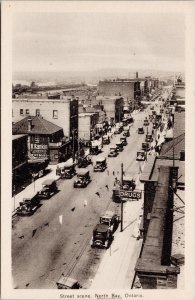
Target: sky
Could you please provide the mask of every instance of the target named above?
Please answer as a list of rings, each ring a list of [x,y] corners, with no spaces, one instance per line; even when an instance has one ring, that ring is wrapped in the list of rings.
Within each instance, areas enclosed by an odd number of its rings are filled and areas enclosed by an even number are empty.
[[[13,20],[12,50],[13,71],[76,71],[94,71],[94,70],[123,68],[128,69],[152,69],[177,72],[184,71],[185,59],[185,20],[183,14],[169,13],[164,14],[122,13],[58,13],[54,12],[50,13],[28,13],[15,13]]]

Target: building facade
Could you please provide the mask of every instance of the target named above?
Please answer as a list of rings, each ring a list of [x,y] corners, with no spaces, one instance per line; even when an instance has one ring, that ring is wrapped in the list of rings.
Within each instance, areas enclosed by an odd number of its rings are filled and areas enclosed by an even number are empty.
[[[74,99],[75,98],[62,97],[59,99],[48,99],[43,96],[33,95],[21,95],[16,99],[12,99],[12,120],[14,123],[19,121],[29,116],[41,116],[48,121],[62,128],[64,133],[65,137],[69,138],[73,136],[73,130],[75,135],[79,134],[78,133],[78,100]]]
[[[95,136],[96,132],[96,125],[98,122],[98,113],[80,113],[79,116],[79,117],[78,136],[79,140],[89,141]]]
[[[103,107],[103,109],[106,115],[106,118],[108,122],[112,121],[119,122],[122,120],[124,114],[123,110],[124,104],[124,98],[120,96],[97,96],[96,99],[96,104],[102,105]]]

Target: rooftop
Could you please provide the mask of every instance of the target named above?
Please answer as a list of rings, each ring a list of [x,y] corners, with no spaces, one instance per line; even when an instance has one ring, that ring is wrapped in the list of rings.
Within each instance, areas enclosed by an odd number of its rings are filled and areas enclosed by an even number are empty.
[[[29,134],[27,133],[34,134],[52,134],[61,130],[63,130],[62,128],[44,119],[40,116],[28,116],[18,122],[14,124],[13,123],[12,130],[13,134],[25,134],[23,133]],[[31,120],[32,122],[31,130],[29,131],[28,132],[29,121],[27,120]]]
[[[17,135],[12,135],[12,141],[15,140],[19,139],[23,137],[27,136],[27,134],[15,134]]]

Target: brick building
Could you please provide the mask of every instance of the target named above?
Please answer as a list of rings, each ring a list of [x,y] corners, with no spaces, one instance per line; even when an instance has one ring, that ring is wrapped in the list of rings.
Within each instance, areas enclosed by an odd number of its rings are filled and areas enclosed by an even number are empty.
[[[94,104],[103,106],[103,109],[106,115],[106,119],[109,121],[113,120],[116,122],[118,122],[122,120],[123,116],[124,98],[120,96],[97,96],[95,102],[94,100]]]
[[[34,94],[36,95],[28,94],[30,95],[21,95],[16,99],[12,99],[12,121],[17,122],[29,116],[41,116],[48,121],[62,128],[64,133],[65,137],[69,138],[73,136],[73,130],[76,137],[78,133],[78,98],[77,100],[73,98],[67,97],[62,97],[59,99],[50,99],[46,98],[45,94],[41,95]]]
[[[28,136],[27,142],[28,152],[28,162],[31,163],[39,161],[43,161],[48,160],[53,163],[57,163],[62,157],[67,158],[71,156],[72,148],[72,144],[70,140],[64,138],[63,129],[55,124],[52,123],[44,119],[40,116],[30,116],[25,118],[14,124],[12,130],[14,134],[27,134]]]

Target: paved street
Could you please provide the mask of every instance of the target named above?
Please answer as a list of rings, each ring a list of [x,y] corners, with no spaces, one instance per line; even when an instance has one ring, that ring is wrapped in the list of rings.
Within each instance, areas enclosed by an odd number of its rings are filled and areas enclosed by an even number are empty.
[[[92,181],[85,189],[74,189],[73,184],[74,178],[70,180],[58,179],[58,193],[48,200],[43,200],[40,207],[33,216],[27,217],[14,217],[13,222],[12,240],[13,276],[15,288],[56,288],[56,282],[62,273],[68,276],[78,279],[84,288],[89,288],[91,284],[98,287],[98,279],[95,275],[101,274],[100,262],[107,261],[109,254],[109,250],[117,256],[117,249],[123,249],[122,258],[130,246],[130,256],[134,257],[134,263],[131,267],[124,259],[121,263],[121,269],[125,272],[131,269],[129,274],[133,274],[134,265],[136,260],[135,249],[139,249],[138,242],[136,242],[135,233],[136,227],[134,223],[138,222],[142,201],[129,202],[124,205],[124,227],[128,228],[122,233],[120,233],[120,227],[115,233],[115,238],[110,249],[106,251],[101,249],[91,249],[90,242],[94,226],[98,223],[100,214],[108,209],[120,214],[120,205],[111,201],[113,183],[116,176],[120,180],[120,171],[122,161],[124,165],[124,171],[130,172],[136,179],[138,185],[139,181],[140,164],[143,168],[143,163],[136,162],[136,152],[141,149],[141,143],[144,141],[145,135],[137,135],[137,128],[142,126],[145,117],[148,112],[134,113],[135,122],[131,128],[131,135],[128,139],[128,144],[120,154],[115,158],[107,158],[108,166],[107,170],[102,173],[94,173],[92,165],[88,167]],[[110,145],[105,145],[102,152],[99,156],[107,156],[110,146],[118,140],[119,135],[113,136]],[[109,281],[114,287],[117,279],[113,273],[113,280]],[[118,281],[119,286],[123,285],[128,286],[130,281],[130,277],[127,283]],[[125,238],[127,235],[131,237],[131,241]],[[129,261],[129,254],[126,259]],[[93,156],[94,161],[97,156]],[[122,246],[125,242],[125,248]]]

